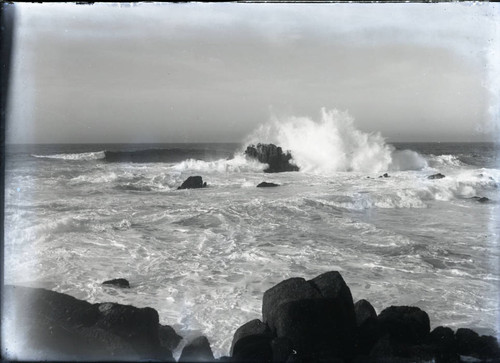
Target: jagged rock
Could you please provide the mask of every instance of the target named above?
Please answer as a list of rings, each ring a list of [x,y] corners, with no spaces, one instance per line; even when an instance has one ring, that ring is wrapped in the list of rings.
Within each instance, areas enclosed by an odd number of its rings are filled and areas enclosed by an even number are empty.
[[[279,283],[264,293],[262,310],[263,318],[263,322],[267,323],[273,333],[275,332],[274,319],[274,312],[280,305],[289,301],[312,298],[320,298],[322,297],[319,291],[310,284],[304,278],[290,278]]]
[[[182,339],[182,337],[177,334],[173,328],[167,325],[162,325],[160,324],[158,328],[158,336],[159,334],[160,345],[172,351],[176,348]]]
[[[261,182],[261,183],[256,186],[259,187],[277,187],[280,185],[278,184],[265,182]]]
[[[178,362],[204,362],[213,361],[214,359],[213,353],[211,349],[210,344],[208,340],[205,336],[200,336],[191,342],[183,348],[181,355]]]
[[[207,186],[206,182],[203,182],[202,177],[200,176],[190,176],[184,181],[180,187],[178,187],[178,190],[184,189],[188,189],[203,188]]]
[[[259,143],[257,146],[253,145],[248,146],[245,152],[247,156],[258,160],[259,162],[264,163],[269,165],[267,169],[264,170],[264,172],[273,173],[278,172],[297,171],[300,169],[295,165],[290,163],[292,156],[290,152],[283,153],[282,148],[277,146],[273,144],[263,144]]]
[[[232,356],[233,352],[233,349],[236,343],[241,339],[248,336],[255,335],[261,335],[266,337],[271,338],[272,336],[271,332],[268,326],[259,319],[255,319],[248,322],[238,328],[234,334],[232,343],[230,351]]]
[[[417,344],[426,339],[430,331],[430,322],[427,313],[417,307],[399,306],[392,306],[385,309],[379,314],[378,319],[382,333],[388,333],[390,338],[402,343]]]
[[[117,278],[119,279],[114,279],[105,281],[101,284],[106,285],[110,285],[122,288],[130,288],[129,282],[126,279],[122,278]]]
[[[428,179],[440,179],[445,178],[445,175],[441,174],[442,173],[438,173],[436,174],[435,174],[428,176]]]

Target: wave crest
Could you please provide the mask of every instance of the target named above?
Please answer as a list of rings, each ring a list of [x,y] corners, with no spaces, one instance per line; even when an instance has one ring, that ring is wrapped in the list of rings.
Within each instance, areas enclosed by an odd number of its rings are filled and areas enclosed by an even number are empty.
[[[307,117],[291,117],[284,120],[272,119],[271,123],[259,127],[247,140],[247,144],[255,144],[259,142],[277,144],[285,150],[290,150],[292,154],[294,163],[299,167],[301,171],[327,174],[339,171],[350,171],[376,173],[391,170],[408,170],[421,169],[427,165],[425,159],[415,152],[407,150],[403,151],[396,151],[392,145],[386,144],[384,139],[379,132],[373,133],[366,133],[355,128],[353,118],[347,113],[334,109],[329,111],[322,107],[320,121],[315,121]]]
[[[97,160],[105,158],[105,151],[98,151],[96,152],[74,153],[59,154],[47,155],[39,155],[33,154],[30,156],[37,158],[57,159],[66,160]]]

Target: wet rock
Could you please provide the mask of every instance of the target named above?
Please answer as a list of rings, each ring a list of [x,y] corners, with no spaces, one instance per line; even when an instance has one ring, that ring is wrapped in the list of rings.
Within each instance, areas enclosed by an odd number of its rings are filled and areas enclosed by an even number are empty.
[[[188,189],[203,188],[207,186],[206,182],[204,183],[201,176],[190,176],[184,181],[180,187],[178,187],[178,190],[184,189]]]
[[[242,337],[235,344],[233,348],[232,359],[235,362],[269,362],[273,361],[273,351],[271,345],[271,337],[263,334],[256,334]]]
[[[297,166],[290,163],[292,156],[290,152],[283,153],[282,148],[272,144],[262,144],[260,143],[256,145],[251,145],[247,147],[245,153],[248,157],[256,159],[262,163],[268,164],[268,168],[263,171],[269,173],[282,172],[293,171],[297,171],[300,169]]]
[[[114,279],[105,281],[101,284],[104,285],[111,285],[116,287],[125,288],[130,288],[129,281],[123,278],[117,278],[119,279]]]
[[[173,328],[167,325],[159,325],[158,329],[158,333],[161,347],[166,347],[166,348],[172,351],[176,348],[182,339],[182,337],[177,334]]]
[[[439,326],[434,329],[429,335],[428,342],[435,347],[435,356],[436,362],[459,362],[459,356],[456,347],[455,334],[451,328]]]
[[[261,183],[256,186],[259,187],[276,187],[280,185],[278,184],[265,182],[261,182]]]
[[[293,348],[301,357],[307,357],[311,360],[328,357],[333,358],[346,358],[351,356],[354,345],[354,322],[349,311],[346,310],[340,299],[317,298],[290,301],[280,304],[274,313],[273,319],[277,336],[289,339],[292,343]]]
[[[465,328],[461,328],[456,331],[455,336],[458,354],[465,356],[470,356],[482,359],[496,359],[500,358],[500,350],[497,339],[491,336],[479,336],[477,333],[470,329]]]
[[[271,338],[272,336],[271,332],[268,326],[259,319],[255,319],[248,322],[238,328],[234,334],[232,343],[230,351],[232,356],[233,352],[233,349],[236,343],[241,339],[248,336],[255,335],[261,335],[266,337]]]
[[[376,311],[373,307],[367,300],[361,299],[354,304],[354,308],[356,319],[356,324],[358,327],[360,326],[369,319],[376,319],[377,317]]]
[[[436,174],[435,174],[428,176],[428,179],[440,179],[445,178],[445,175],[441,174],[442,173],[438,173]]]
[[[200,336],[191,342],[183,348],[181,355],[178,362],[207,362],[215,360],[211,349],[210,344],[208,340],[205,336]]]
[[[268,325],[273,333],[275,331],[274,320],[274,312],[280,305],[289,301],[312,298],[320,298],[322,297],[319,291],[310,284],[304,278],[290,278],[279,283],[264,293],[262,310],[263,318],[263,322],[268,324]]]
[[[381,331],[383,334],[387,333],[393,340],[404,343],[417,344],[425,340],[430,332],[430,322],[427,313],[417,307],[401,306],[392,306],[385,309],[379,314],[378,319]]]

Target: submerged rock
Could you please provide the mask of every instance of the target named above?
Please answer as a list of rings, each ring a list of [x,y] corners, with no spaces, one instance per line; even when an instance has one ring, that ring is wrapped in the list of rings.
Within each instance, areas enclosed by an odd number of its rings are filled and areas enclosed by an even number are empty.
[[[265,182],[261,182],[261,183],[256,186],[259,187],[277,187],[280,185],[278,184]]]
[[[262,144],[258,143],[257,146],[253,145],[248,146],[245,153],[248,157],[256,159],[262,163],[269,164],[268,168],[264,170],[264,172],[271,173],[293,171],[297,171],[300,169],[295,165],[290,163],[292,156],[290,152],[283,153],[282,148],[272,144]]]
[[[474,199],[480,203],[485,203],[490,201],[490,199],[486,197],[480,197],[476,196],[471,198],[472,199]]]
[[[445,178],[445,175],[441,174],[442,173],[438,173],[436,174],[435,174],[428,176],[428,179],[440,179]]]
[[[207,185],[205,181],[204,183],[201,176],[190,176],[184,181],[180,187],[178,187],[178,190],[185,189],[189,189],[202,188],[207,187]]]
[[[110,285],[122,288],[130,288],[129,281],[123,278],[117,278],[119,279],[114,279],[105,281],[101,284],[104,285]]]

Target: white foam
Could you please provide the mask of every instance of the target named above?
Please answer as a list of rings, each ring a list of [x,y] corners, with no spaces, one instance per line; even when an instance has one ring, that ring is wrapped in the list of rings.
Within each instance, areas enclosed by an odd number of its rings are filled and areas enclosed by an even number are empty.
[[[330,174],[340,171],[381,172],[392,170],[420,169],[426,166],[425,160],[415,152],[409,151],[395,151],[394,147],[386,143],[380,133],[366,133],[355,128],[353,118],[346,112],[322,108],[320,121],[315,121],[307,117],[291,117],[284,119],[275,118],[268,124],[260,126],[247,140],[247,144],[266,143],[274,143],[291,152],[293,157],[293,161],[302,171],[323,174]]]
[[[182,172],[189,170],[193,171],[206,172],[228,173],[233,172],[258,172],[265,169],[266,165],[258,162],[258,161],[245,158],[242,154],[238,153],[231,159],[221,159],[214,161],[206,161],[190,159],[181,162],[171,166],[171,169],[175,171]]]
[[[46,155],[34,155],[36,154],[30,155],[37,158],[57,159],[66,160],[95,160],[104,159],[105,157],[105,152],[103,151],[99,151],[97,152],[75,153],[60,154]]]

